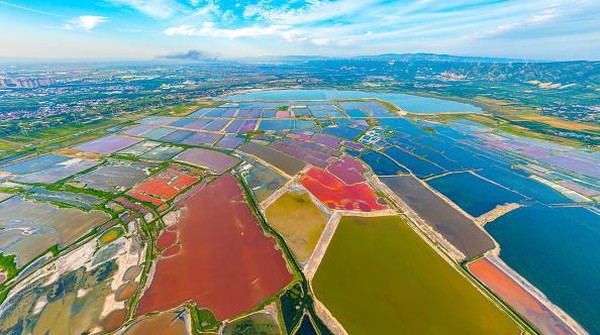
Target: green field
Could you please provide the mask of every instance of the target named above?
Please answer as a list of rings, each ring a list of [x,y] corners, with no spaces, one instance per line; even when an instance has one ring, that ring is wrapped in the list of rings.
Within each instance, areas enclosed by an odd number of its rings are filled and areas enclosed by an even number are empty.
[[[506,313],[496,306],[439,255],[398,216],[365,218],[357,217],[343,217],[313,280],[313,288],[317,297],[339,321],[350,334],[520,334],[520,328]]]

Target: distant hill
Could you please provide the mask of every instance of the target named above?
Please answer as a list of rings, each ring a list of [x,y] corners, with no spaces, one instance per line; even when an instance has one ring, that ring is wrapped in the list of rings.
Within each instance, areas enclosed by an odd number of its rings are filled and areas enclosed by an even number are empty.
[[[288,56],[267,56],[245,57],[230,59],[233,61],[244,63],[253,64],[289,64],[304,63],[312,61],[324,61],[336,59],[331,57],[323,56],[301,55],[290,55]]]
[[[512,81],[519,82],[538,81],[546,83],[559,83],[564,85],[574,83],[581,85],[600,85],[600,61],[535,61],[499,58],[473,57],[427,54],[405,54],[401,55],[389,54],[385,55],[344,58],[314,59],[305,62],[305,67],[326,71],[338,71],[342,69],[353,69],[355,73],[392,76],[398,79],[432,78],[436,77],[440,79],[451,80],[476,81]]]
[[[391,53],[387,54],[354,56],[348,57],[334,57],[322,56],[300,55],[278,56],[246,57],[236,59],[237,61],[253,63],[297,63],[313,61],[368,61],[391,62],[448,62],[471,63],[491,63],[532,62],[540,63],[551,61],[535,60],[528,60],[507,58],[491,57],[459,56],[443,54],[423,53],[418,53],[396,54]]]
[[[493,57],[460,56],[443,54],[423,53],[411,53],[409,54],[387,54],[351,57],[355,59],[367,61],[367,60],[393,62],[448,62],[471,63],[499,63],[522,62],[531,62],[531,61],[520,59],[503,58]],[[544,62],[542,61],[533,61],[536,62]]]
[[[447,54],[423,53],[413,53],[397,54],[393,53],[374,55],[367,55],[343,57],[339,57],[312,55],[259,56],[251,57],[224,58],[209,54],[199,50],[192,50],[185,52],[159,56],[157,59],[186,61],[197,62],[234,62],[243,64],[284,65],[289,65],[313,63],[318,62],[324,64],[359,63],[384,63],[392,65],[398,63],[408,63],[423,66],[442,63],[446,66],[449,64],[465,64],[470,67],[479,64],[504,64],[507,66],[527,67],[533,64],[557,64],[557,66],[562,66],[576,64],[582,65],[591,64],[597,64],[599,61],[590,61],[578,60],[570,61],[536,60],[496,57],[464,56],[451,55]]]

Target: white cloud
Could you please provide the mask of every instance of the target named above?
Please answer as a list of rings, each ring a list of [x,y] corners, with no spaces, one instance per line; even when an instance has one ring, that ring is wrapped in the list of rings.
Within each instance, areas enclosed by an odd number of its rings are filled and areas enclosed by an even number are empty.
[[[255,4],[251,4],[253,5],[248,5],[244,7],[243,16],[245,18],[250,18],[254,16],[259,15],[262,11],[266,10],[261,7],[262,6]]]
[[[311,43],[317,46],[324,46],[329,44],[330,42],[330,40],[326,38],[315,38],[311,40]]]
[[[281,6],[270,0],[259,0],[252,2],[217,0],[200,0],[196,9],[200,13],[189,20],[172,23],[171,27],[164,31],[166,35],[198,36],[223,40],[263,38],[243,45],[246,49],[250,45],[274,52],[284,49],[275,39],[291,42],[286,49],[335,54],[359,52],[363,53],[392,52],[403,50],[438,52],[460,52],[471,51],[477,45],[489,45],[488,40],[500,37],[515,39],[519,38],[538,39],[543,35],[573,34],[582,29],[591,20],[580,15],[584,8],[588,17],[593,17],[593,8],[600,9],[596,0],[538,0],[506,2],[473,0],[458,0],[450,2],[431,0],[414,0],[400,1],[378,0],[304,0],[303,4],[296,0],[291,0]]]
[[[272,8],[260,3],[246,6],[243,14],[246,18],[257,16],[267,22],[279,24],[303,24],[312,23],[329,20],[347,15],[359,13],[359,12],[376,4],[378,0],[364,0],[360,1],[354,0],[323,1],[317,0],[307,1],[309,5],[296,9],[280,8],[278,7]]]
[[[531,23],[538,23],[547,21],[552,19],[558,16],[556,12],[556,8],[554,7],[544,10],[537,14],[532,16],[529,21]]]
[[[547,8],[541,10],[528,17],[522,18],[521,21],[498,25],[496,29],[492,29],[491,31],[476,33],[472,36],[485,37],[489,37],[502,36],[502,34],[509,33],[521,29],[535,27],[546,23],[562,16],[558,12],[556,6]],[[563,15],[565,12],[563,9]]]
[[[221,10],[217,3],[213,0],[209,0],[203,7],[197,9],[193,15],[191,16],[194,17],[198,16],[203,17],[209,15],[219,15],[221,12]],[[194,6],[198,6],[197,2]]]
[[[80,16],[72,19],[65,23],[64,28],[70,30],[79,30],[90,31],[99,25],[107,21],[109,19],[103,16],[99,16],[83,15],[85,16]]]
[[[112,3],[125,6],[130,7],[146,15],[157,18],[164,19],[168,18],[174,15],[180,9],[181,5],[174,0],[108,0]]]
[[[290,41],[296,38],[300,34],[289,26],[280,25],[260,26],[256,25],[234,29],[225,29],[216,27],[214,22],[204,22],[201,26],[183,25],[169,28],[165,30],[165,34],[169,36],[195,36],[219,38],[237,39],[238,38],[253,38],[269,36],[278,36]]]
[[[236,17],[232,10],[228,10],[224,12],[221,17],[221,22],[225,24],[230,24],[236,20]]]

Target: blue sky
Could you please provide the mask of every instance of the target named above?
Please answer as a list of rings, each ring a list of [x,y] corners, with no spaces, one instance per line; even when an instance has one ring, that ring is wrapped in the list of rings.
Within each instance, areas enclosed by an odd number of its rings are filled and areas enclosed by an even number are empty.
[[[543,59],[600,59],[600,0],[422,0],[262,0],[258,1],[226,0],[72,0],[61,1],[41,0],[0,0],[0,57],[57,58],[147,58],[190,50],[200,50],[214,56],[237,57],[268,55],[319,55],[342,56],[422,52]]]

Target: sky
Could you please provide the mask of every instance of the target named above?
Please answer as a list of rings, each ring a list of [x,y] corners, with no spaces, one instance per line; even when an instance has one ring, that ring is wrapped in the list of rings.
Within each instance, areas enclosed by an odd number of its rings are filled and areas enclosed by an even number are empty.
[[[212,57],[234,58],[272,55],[302,55],[349,56],[420,52],[533,59],[579,59],[600,60],[600,0],[284,0],[264,0],[254,1],[230,0],[0,0],[0,58],[142,59],[197,50]]]

